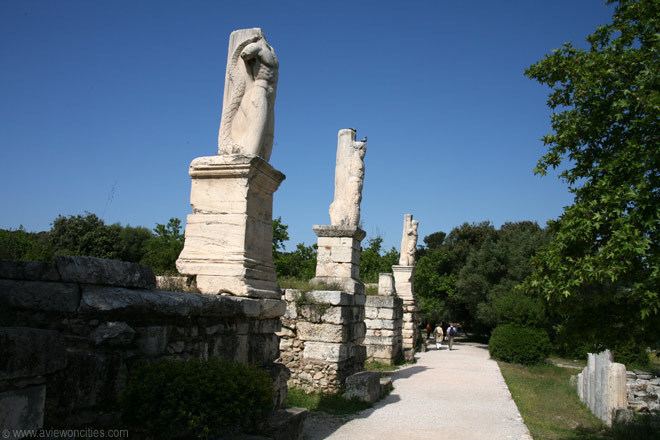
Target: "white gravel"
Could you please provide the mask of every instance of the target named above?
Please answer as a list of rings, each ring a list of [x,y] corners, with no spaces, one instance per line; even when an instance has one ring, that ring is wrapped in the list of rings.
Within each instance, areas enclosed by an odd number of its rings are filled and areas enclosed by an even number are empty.
[[[451,352],[446,349],[417,354],[417,364],[405,367],[392,374],[395,389],[391,394],[370,408],[350,418],[343,418],[321,415],[312,415],[305,424],[304,438],[311,440],[329,439],[336,440],[385,440],[389,439],[422,440],[448,439],[453,440],[467,440],[532,439],[510,394],[496,362],[489,359],[487,347],[479,344],[457,343]]]

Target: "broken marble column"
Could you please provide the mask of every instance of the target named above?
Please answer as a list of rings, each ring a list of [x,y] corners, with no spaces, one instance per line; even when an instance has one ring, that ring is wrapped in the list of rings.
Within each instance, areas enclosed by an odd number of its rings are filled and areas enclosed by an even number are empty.
[[[318,246],[316,276],[310,281],[314,284],[328,286],[351,293],[364,294],[364,285],[359,279],[359,265],[361,249],[360,244],[366,234],[360,227],[360,206],[364,175],[364,158],[366,151],[366,140],[360,141],[355,140],[356,133],[354,129],[341,129],[338,134],[338,139],[335,174],[335,188],[334,199],[329,209],[330,213],[331,225],[315,225],[313,229],[318,238]]]
[[[348,377],[363,370],[366,356],[366,349],[363,343],[366,329],[364,321],[364,285],[359,278],[360,243],[366,235],[360,227],[360,205],[364,174],[364,157],[366,150],[366,141],[356,141],[354,129],[339,130],[336,161],[334,199],[330,207],[331,225],[315,225],[313,229],[318,238],[318,246],[316,276],[310,281],[317,289],[310,292],[286,290],[287,311],[282,320],[281,344],[281,360],[291,371],[289,385],[299,387],[307,391],[317,391],[325,393],[338,393],[343,391]]]
[[[177,268],[181,274],[196,276],[196,284],[201,293],[267,298],[280,298],[281,294],[277,286],[272,253],[272,213],[273,195],[285,176],[267,162],[271,154],[273,139],[274,103],[277,79],[278,62],[273,49],[268,45],[261,30],[256,28],[233,31],[230,37],[221,122],[219,133],[219,155],[193,159],[189,172],[192,179],[191,200],[192,212],[187,219],[184,248],[177,261]]]
[[[612,425],[613,417],[617,410],[624,409],[628,406],[625,365],[612,362],[612,356],[609,349],[597,354],[589,353],[587,366],[577,376],[577,389],[579,398],[591,411],[595,415],[608,425]]]
[[[400,264],[392,267],[397,296],[403,300],[403,327],[402,331],[404,356],[406,360],[410,361],[414,359],[415,348],[416,342],[419,336],[418,319],[418,311],[414,291],[413,281],[414,271],[415,256],[417,241],[418,222],[414,220],[412,214],[406,214],[404,218],[400,257]]]
[[[365,304],[365,315],[366,333],[364,343],[366,347],[367,359],[391,365],[396,363],[403,359],[402,342],[403,310],[403,300],[396,296],[393,274],[382,272],[379,276],[379,286],[378,295],[368,295]]]

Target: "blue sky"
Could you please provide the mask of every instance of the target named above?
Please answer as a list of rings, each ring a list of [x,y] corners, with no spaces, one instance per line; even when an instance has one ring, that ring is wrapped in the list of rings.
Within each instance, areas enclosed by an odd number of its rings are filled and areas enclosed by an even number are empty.
[[[363,223],[368,235],[382,234],[387,245],[398,245],[403,214],[411,211],[420,222],[420,238],[437,230],[447,231],[462,222],[488,220],[499,226],[502,222],[530,219],[543,223],[558,216],[572,197],[555,175],[536,177],[531,171],[544,149],[540,139],[549,129],[549,112],[545,105],[547,90],[522,75],[525,68],[567,40],[583,45],[585,36],[611,17],[611,8],[601,0],[457,1],[247,1],[3,1],[0,5],[0,195],[3,201],[0,228],[47,229],[58,214],[96,213],[107,221],[152,227],[173,217],[184,218],[190,212],[188,164],[195,157],[215,154],[229,33],[234,29],[261,26],[280,59],[275,141],[271,163],[288,176],[275,196],[274,213],[290,226],[291,244],[316,241],[310,226],[329,223],[328,208],[332,198],[336,134],[339,128],[353,127],[369,138],[362,208]]]

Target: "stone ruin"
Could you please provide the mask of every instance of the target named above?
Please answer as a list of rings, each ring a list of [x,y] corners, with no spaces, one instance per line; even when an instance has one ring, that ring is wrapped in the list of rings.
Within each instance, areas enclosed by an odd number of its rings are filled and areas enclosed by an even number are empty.
[[[281,429],[300,430],[304,412],[283,409],[289,370],[274,361],[279,355],[280,318],[287,308],[277,284],[272,256],[272,196],[285,176],[268,163],[273,143],[274,102],[277,82],[278,59],[259,28],[234,31],[230,37],[217,156],[196,158],[190,165],[192,214],[187,219],[184,248],[176,264],[179,271],[193,279],[199,293],[157,291],[153,272],[135,264],[83,257],[59,257],[54,264],[3,262],[0,266],[0,365],[0,425],[7,428],[106,426],[119,415],[108,411],[122,390],[133,365],[141,359],[179,358],[219,358],[260,366],[271,372],[275,388],[273,423]]]
[[[414,360],[415,347],[420,334],[419,327],[418,311],[414,291],[413,283],[415,260],[415,255],[418,237],[418,222],[414,220],[412,214],[405,214],[404,219],[399,264],[392,267],[395,284],[395,289],[397,294],[403,301],[403,331],[402,329],[404,358],[408,361]]]
[[[282,319],[283,325],[280,344],[281,362],[291,370],[291,378],[289,384],[310,392],[336,393],[342,391],[347,377],[363,370],[367,351],[363,344],[366,330],[364,321],[365,301],[364,285],[359,279],[360,242],[366,234],[359,226],[361,193],[363,184],[366,141],[355,141],[355,129],[339,130],[338,137],[334,200],[330,207],[331,225],[315,225],[314,230],[318,237],[318,250],[316,276],[309,282],[317,289],[307,292],[291,289],[284,291],[288,309]]]
[[[330,206],[330,225],[314,225],[319,244],[316,272],[310,292],[288,289],[284,293],[278,288],[272,254],[272,198],[285,176],[269,164],[274,134],[274,105],[279,67],[277,57],[259,28],[236,30],[230,36],[217,155],[197,158],[190,163],[192,213],[187,218],[184,247],[176,263],[182,277],[159,277],[158,285],[171,287],[167,291],[159,290],[152,270],[130,263],[86,257],[58,257],[54,263],[0,262],[0,421],[0,426],[27,429],[48,426],[109,426],[119,415],[111,410],[137,361],[159,359],[220,358],[263,367],[271,374],[275,386],[273,424],[288,434],[269,433],[278,438],[297,438],[306,413],[283,408],[288,384],[310,391],[331,392],[374,402],[382,392],[378,374],[363,371],[366,358],[391,364],[414,355],[416,313],[412,283],[418,223],[406,215],[400,263],[391,274],[380,274],[378,295],[367,297],[359,276],[360,244],[366,234],[360,227],[360,206],[365,167],[366,140],[357,141],[355,129],[342,129],[338,134],[334,200]]]
[[[635,413],[658,413],[660,409],[660,379],[649,372],[639,371],[627,371],[625,365],[613,362],[613,358],[609,349],[597,354],[588,353],[587,366],[574,378],[579,398],[592,412],[596,416],[609,426],[618,422],[628,422],[632,420]]]
[[[392,273],[379,273],[378,295],[368,295],[365,304],[365,314],[366,334],[364,342],[366,349],[367,359],[390,365],[398,363],[403,360],[402,332],[403,324],[403,300],[396,295]]]

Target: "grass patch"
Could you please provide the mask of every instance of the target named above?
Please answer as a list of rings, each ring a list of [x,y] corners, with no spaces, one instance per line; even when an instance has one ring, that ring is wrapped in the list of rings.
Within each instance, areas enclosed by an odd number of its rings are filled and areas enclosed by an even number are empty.
[[[373,360],[369,360],[365,362],[365,370],[373,372],[392,372],[398,369],[398,365],[392,365],[377,361]]]
[[[310,280],[305,280],[294,278],[287,278],[278,278],[278,285],[280,289],[295,289],[305,293],[315,290],[324,291],[342,291],[343,289],[339,283],[311,283]]]
[[[603,423],[593,415],[580,401],[575,390],[569,383],[570,376],[576,374],[576,370],[568,369],[546,364],[531,366],[527,366],[498,362],[505,380],[520,412],[534,439],[539,440],[596,440],[612,438]]]
[[[310,284],[309,280],[303,280],[295,278],[278,278],[278,284],[281,289],[294,289],[299,290],[302,292],[308,292],[314,289],[316,287]]]
[[[329,395],[318,393],[306,393],[302,390],[298,388],[289,388],[286,405],[289,407],[300,407],[305,408],[311,411],[319,411],[335,415],[344,415],[356,413],[372,406],[368,403],[353,399],[349,400],[344,398],[339,395]]]
[[[365,287],[365,294],[368,295],[378,295],[378,286],[376,283],[375,285],[371,284],[366,284]]]

